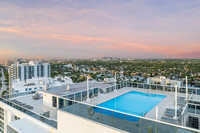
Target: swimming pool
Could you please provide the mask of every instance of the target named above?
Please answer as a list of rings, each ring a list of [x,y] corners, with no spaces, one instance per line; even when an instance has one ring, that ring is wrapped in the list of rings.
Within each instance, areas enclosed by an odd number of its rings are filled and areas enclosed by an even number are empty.
[[[154,94],[148,93],[133,91],[132,91],[127,93],[110,100],[100,104],[98,106],[105,108],[106,108],[118,111],[135,115],[139,116],[143,116],[152,109],[167,96],[165,95]],[[106,113],[106,111],[103,112]]]

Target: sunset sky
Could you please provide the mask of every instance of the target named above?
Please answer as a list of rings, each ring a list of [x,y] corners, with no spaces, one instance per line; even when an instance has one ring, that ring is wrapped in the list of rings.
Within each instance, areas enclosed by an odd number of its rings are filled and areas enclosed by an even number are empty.
[[[200,58],[200,0],[0,0],[0,59],[18,57],[30,58],[35,57],[40,58],[53,57],[76,58],[82,59],[89,58],[97,58],[105,56],[128,58]]]

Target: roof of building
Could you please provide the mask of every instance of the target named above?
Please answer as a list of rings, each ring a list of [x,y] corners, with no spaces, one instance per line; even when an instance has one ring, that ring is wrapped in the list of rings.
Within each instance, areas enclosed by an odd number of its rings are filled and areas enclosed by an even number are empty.
[[[67,88],[67,85],[60,86],[51,88],[47,88],[47,90],[42,90],[38,92],[43,92],[55,95],[62,96],[68,95],[76,92],[80,92],[86,90],[87,90],[87,83],[86,81],[84,82],[73,84],[71,84],[69,88],[70,88],[69,90],[65,89]],[[97,88],[104,88],[109,86],[111,85],[106,83],[100,82],[89,81],[89,87],[90,89]]]
[[[39,124],[29,120],[25,118],[21,118],[23,119],[16,120],[9,123],[8,125],[14,129],[15,130],[21,133],[28,133],[26,132],[31,133],[41,133],[39,132],[46,133],[50,133],[50,132]]]

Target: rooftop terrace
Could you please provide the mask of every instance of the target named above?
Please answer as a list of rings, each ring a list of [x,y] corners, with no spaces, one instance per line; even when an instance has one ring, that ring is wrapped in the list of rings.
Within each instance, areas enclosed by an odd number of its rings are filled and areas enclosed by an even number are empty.
[[[32,95],[27,95],[20,97],[18,97],[10,99],[11,100],[16,100],[23,103],[27,105],[29,105],[33,107],[31,110],[32,111],[38,113],[36,114],[40,114],[43,115],[44,113],[49,111],[50,116],[48,117],[54,120],[57,120],[57,109],[49,107],[43,104],[43,99],[41,96],[40,99],[34,100],[36,99],[33,99],[34,94],[30,94]]]
[[[166,132],[178,130],[182,132],[196,132],[200,130],[197,130],[188,128],[181,122],[178,124],[172,124],[160,121],[165,112],[166,108],[174,109],[174,94],[175,87],[171,86],[151,85],[139,83],[122,83],[116,86],[117,91],[115,91],[115,86],[107,84],[97,83],[90,82],[89,86],[92,88],[96,87],[100,89],[97,94],[95,92],[93,97],[91,94],[90,99],[92,100],[84,101],[87,99],[79,98],[86,94],[81,92],[83,91],[86,92],[87,84],[88,83],[84,82],[76,85],[71,86],[70,90],[66,90],[66,86],[51,88],[46,91],[41,91],[43,92],[52,94],[57,95],[59,99],[63,99],[65,101],[62,103],[69,103],[57,107],[61,110],[71,114],[82,117],[116,128],[126,131],[132,131],[134,130],[139,131],[141,127],[146,131],[150,125],[155,131],[154,123],[159,125],[159,131]],[[167,95],[167,97],[161,101],[158,105],[158,118],[156,121],[156,108],[154,108],[148,112],[145,116],[141,117],[125,113],[96,106],[97,105],[131,91],[137,91],[149,93]],[[9,105],[21,110],[30,115],[56,128],[57,128],[57,109],[53,108],[43,105],[42,98],[36,100],[32,99],[34,94],[25,93],[23,94],[18,94],[1,98],[1,101]],[[27,109],[23,107],[12,102],[11,100],[17,100],[33,107],[33,109]],[[193,99],[197,97],[198,98],[200,94],[200,89],[194,88],[189,88],[190,93],[194,94]],[[178,88],[178,96],[183,97],[185,96],[184,89],[186,88]],[[88,111],[91,107],[97,109],[94,116],[89,116]],[[141,120],[137,122],[133,122],[128,119],[132,117],[136,117]],[[101,111],[104,111],[107,110],[111,113],[112,116],[103,114]],[[50,117],[43,116],[42,114],[50,110]],[[119,114],[124,117],[122,119],[116,118],[114,114]],[[187,106],[186,112],[192,109],[191,107]],[[198,109],[200,106],[195,105],[194,109]],[[181,121],[186,118],[180,117]],[[198,110],[193,111],[198,113]],[[182,108],[184,109],[184,105]],[[192,96],[191,94],[188,95]],[[40,118],[43,117],[43,119]]]

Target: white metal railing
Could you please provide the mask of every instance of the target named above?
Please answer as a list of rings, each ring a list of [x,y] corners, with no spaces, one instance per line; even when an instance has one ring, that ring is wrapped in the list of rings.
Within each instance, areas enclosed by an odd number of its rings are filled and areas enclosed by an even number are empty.
[[[182,112],[181,115],[182,119],[181,120],[182,125],[181,123],[182,126],[186,126],[187,116],[186,116],[188,112],[188,102],[184,107]]]
[[[193,99],[193,95],[195,94],[191,93],[188,97],[188,100],[192,100]]]
[[[181,112],[182,122],[182,126],[186,126],[188,117],[188,113],[189,114],[193,116],[198,116],[199,118],[200,114],[200,104],[188,103],[184,106],[182,113]]]

